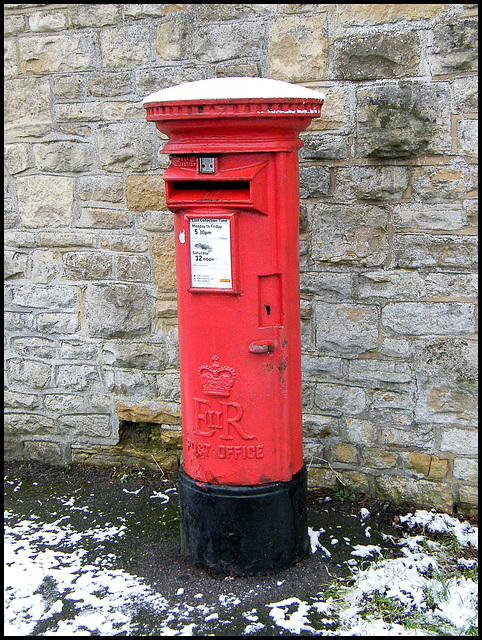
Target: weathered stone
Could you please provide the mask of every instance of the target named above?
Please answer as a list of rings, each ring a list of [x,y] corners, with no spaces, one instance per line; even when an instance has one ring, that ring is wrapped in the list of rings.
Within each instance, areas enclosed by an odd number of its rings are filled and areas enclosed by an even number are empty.
[[[432,267],[454,267],[466,270],[477,268],[478,260],[478,243],[476,238],[470,236],[440,235],[430,235],[426,233],[416,234],[395,234],[393,242],[394,265],[403,268]]]
[[[176,290],[175,244],[173,235],[161,234],[156,234],[151,237],[151,246],[154,274],[154,280],[156,284],[161,291]]]
[[[7,142],[16,136],[24,138],[31,135],[36,136],[44,135],[51,129],[52,123],[50,107],[50,93],[49,82],[47,78],[33,77],[19,77],[5,80],[4,93],[5,98],[4,107],[5,137]]]
[[[309,215],[312,238],[312,259],[316,262],[343,263],[373,266],[379,266],[385,262],[388,252],[388,243],[387,214],[383,208],[370,205],[355,204],[349,207],[340,205],[316,204],[307,204],[307,210]]]
[[[338,201],[356,200],[382,200],[386,201],[401,200],[408,186],[408,175],[407,168],[394,166],[380,167],[366,167],[356,166],[336,171],[336,185],[334,195]]]
[[[98,142],[99,160],[102,168],[107,171],[118,172],[127,171],[142,171],[150,169],[154,152],[152,142],[151,131],[142,123],[115,123],[100,127],[98,133]]]
[[[116,341],[110,340],[103,346],[102,353],[102,359],[103,363],[119,367],[133,369],[141,369],[162,370],[167,366],[166,349],[163,344],[149,344],[129,341],[127,344],[122,341]]]
[[[23,454],[25,459],[40,461],[52,465],[60,465],[64,461],[63,456],[63,450],[62,446],[54,442],[30,441],[24,441]]]
[[[376,308],[359,305],[339,304],[329,304],[321,302],[315,304],[316,334],[316,342],[318,351],[329,351],[354,354],[363,353],[375,349],[378,345],[378,313]]]
[[[414,378],[410,367],[407,363],[381,360],[362,359],[350,360],[348,367],[348,379],[353,382],[368,384],[378,387],[386,385],[395,385],[406,384],[412,382]]]
[[[83,414],[61,415],[60,422],[62,431],[71,436],[76,436],[84,439],[87,433],[90,438],[103,437],[108,437],[112,435],[110,415],[94,414]]]
[[[126,256],[118,256],[116,260],[116,274],[118,280],[125,281],[149,282],[150,277],[150,262],[146,257],[140,256]]]
[[[370,421],[351,417],[346,417],[346,426],[345,430],[348,441],[355,444],[368,445],[376,443],[376,428]]]
[[[459,454],[463,455],[467,453],[476,454],[478,450],[478,434],[476,429],[464,429],[455,427],[453,428],[447,428],[443,430],[441,443],[440,447],[441,451],[446,451],[455,454]]]
[[[9,375],[12,381],[19,382],[31,387],[38,389],[49,387],[51,386],[52,366],[46,363],[30,360],[22,360],[14,359],[8,362]]]
[[[426,207],[425,201],[432,203],[447,199],[455,199],[464,196],[468,190],[462,169],[442,166],[423,166],[421,167],[414,167],[412,174],[412,196],[417,199],[423,200]]]
[[[330,186],[330,170],[324,167],[314,166],[305,167],[301,166],[299,172],[299,190],[300,198],[316,197],[329,194]]]
[[[128,405],[120,401],[116,401],[116,411],[119,419],[136,423],[139,422],[144,422],[160,424],[168,424],[173,425],[181,423],[181,416],[180,405],[173,403],[154,403],[150,402],[142,405],[135,403]]]
[[[422,19],[427,20],[439,16],[443,11],[452,7],[452,5],[446,4],[417,4],[326,4],[330,18],[340,31],[349,26],[357,26],[374,25],[388,23],[395,23],[405,20],[418,20]]]
[[[441,510],[442,512],[452,513],[454,501],[449,485],[443,483],[392,476],[384,476],[380,475],[374,479],[376,486],[377,496],[381,499],[389,500],[398,504],[408,504],[422,508]]]
[[[466,217],[461,203],[447,204],[446,202],[438,204],[412,204],[405,203],[394,207],[393,212],[394,228],[402,230],[410,230],[414,231],[431,229],[449,231],[461,229],[466,225]]]
[[[386,425],[394,418],[391,416],[387,417],[383,416],[382,421],[383,425],[380,429],[379,434],[379,443],[383,449],[386,446],[409,447],[418,447],[423,450],[433,450],[435,446],[435,429],[433,425],[427,425],[417,424],[415,428],[411,426],[409,420],[401,420],[402,424],[395,423],[390,426]]]
[[[470,516],[478,514],[478,488],[471,486],[460,486],[459,490],[460,512],[466,514]]]
[[[89,284],[85,293],[85,304],[89,334],[93,337],[130,337],[147,334],[150,330],[154,300],[143,286],[129,284],[95,285]]]
[[[56,366],[56,386],[69,391],[83,391],[91,388],[100,382],[99,372],[95,366],[80,364],[62,364]]]
[[[56,76],[52,78],[52,93],[55,98],[63,100],[78,100],[82,98],[84,91],[84,78],[80,75],[69,74],[67,75]],[[77,105],[80,107],[83,105]]]
[[[187,15],[179,14],[170,14],[166,19],[161,22],[157,30],[155,44],[155,50],[162,60],[178,60],[184,58],[188,51],[187,41],[189,32],[189,19]]]
[[[61,72],[87,71],[95,67],[95,44],[93,36],[85,33],[81,35],[70,31],[67,35],[53,35],[31,36],[19,40],[19,55],[20,67],[23,73],[43,74]]]
[[[352,445],[341,443],[332,445],[331,450],[331,454],[334,460],[338,462],[347,463],[358,463],[358,456],[356,448]]]
[[[63,265],[64,277],[75,280],[102,280],[112,277],[112,260],[111,256],[95,252],[87,251],[77,252],[65,252],[62,257],[63,261]]]
[[[54,420],[42,414],[36,413],[22,413],[18,412],[12,413],[6,412],[4,415],[4,424],[5,434],[18,436],[25,435],[33,435],[37,436],[55,433],[58,426]]]
[[[358,276],[357,289],[357,293],[360,298],[369,298],[373,297],[392,300],[397,299],[418,299],[424,292],[424,283],[419,273],[415,271],[398,269],[400,270],[379,270],[365,271]]]
[[[16,251],[4,250],[4,279],[7,280],[13,278],[21,277],[25,276],[27,268],[27,255]]]
[[[455,21],[448,23],[442,23],[435,26],[433,31],[434,37],[432,48],[431,62],[434,74],[443,74],[472,69],[477,69],[478,53],[478,35],[477,20],[473,18],[463,20]]]
[[[69,5],[69,14],[71,24],[75,27],[101,27],[114,24],[119,21],[121,14],[119,6],[105,3],[101,5],[79,4]]]
[[[317,408],[330,414],[341,415],[348,415],[352,416],[360,413],[365,409],[366,403],[365,392],[360,388],[341,385],[337,385],[321,383],[316,386],[315,403]]]
[[[22,143],[16,144],[6,144],[4,150],[4,161],[8,171],[12,174],[20,173],[26,169],[31,167],[31,162],[29,156],[29,145]]]
[[[50,11],[43,13],[34,13],[28,16],[28,21],[30,29],[34,32],[58,31],[66,28],[66,14],[62,11]]]
[[[16,306],[30,308],[64,309],[73,308],[78,304],[78,294],[75,287],[60,285],[52,285],[48,287],[44,287],[30,284],[15,285],[12,289],[12,304]]]
[[[164,181],[161,176],[152,176],[148,175],[142,176],[136,176],[132,175],[127,177],[125,190],[126,194],[126,204],[129,209],[140,211],[149,210],[161,210],[166,209]]]
[[[397,463],[397,458],[395,454],[390,452],[381,451],[379,447],[363,447],[363,459],[366,466],[373,469],[388,469],[396,467]]]
[[[458,140],[458,150],[461,155],[477,158],[478,156],[478,121],[474,119],[463,119],[458,122],[457,128]]]
[[[478,461],[475,459],[471,459],[460,457],[454,459],[453,468],[453,474],[455,478],[463,480],[470,482],[478,482]]]
[[[455,78],[453,82],[455,106],[459,113],[474,112],[478,112],[478,81],[477,77],[467,76],[469,77]]]
[[[132,226],[133,220],[128,212],[115,209],[101,208],[82,208],[79,217],[75,221],[74,226],[84,228],[115,229],[123,229]]]
[[[116,234],[109,235],[105,233],[99,237],[99,245],[101,249],[120,252],[145,252],[148,248],[148,240],[146,236],[138,235]]]
[[[93,122],[101,120],[101,107],[99,103],[84,103],[80,104],[57,104],[54,108],[55,120],[60,123],[65,122]]]
[[[101,71],[89,74],[86,83],[88,93],[96,97],[107,97],[111,98],[115,96],[120,96],[132,93],[132,84],[131,75],[127,72],[104,72]]]
[[[405,33],[399,33],[395,32],[385,33],[364,34],[358,37],[353,35],[334,42],[333,48],[330,78],[342,80],[378,80],[382,78],[397,78],[416,75],[420,60],[420,42],[416,32],[412,31]]]
[[[42,249],[31,252],[28,272],[28,276],[31,282],[40,283],[47,283],[60,275],[61,269],[61,263],[59,254],[56,251]]]
[[[156,385],[156,378],[155,374],[136,370],[118,369],[103,367],[103,377],[105,385],[112,394],[123,396],[131,402],[141,399],[144,403],[146,400],[160,397]]]
[[[80,330],[80,325],[78,315],[73,313],[39,313],[35,319],[35,329],[41,333],[50,334],[72,334]]]
[[[301,136],[303,140],[304,144],[300,151],[300,158],[302,161],[307,160],[338,160],[345,159],[349,156],[348,149],[348,144],[345,136],[338,135],[313,133],[309,133]]]
[[[314,14],[304,17],[301,22],[297,16],[289,15],[279,17],[272,22],[269,29],[269,37],[267,58],[268,62],[268,77],[291,82],[299,82],[308,81],[314,77],[320,80],[325,78],[328,58],[328,42],[325,33],[326,14]]]
[[[37,175],[29,175],[16,177],[18,199],[20,203],[19,211],[22,222],[25,227],[62,227],[69,226],[71,218],[73,202],[73,179],[65,176]]]
[[[450,302],[446,303],[438,302],[400,302],[387,304],[382,310],[382,325],[397,333],[417,335],[450,334],[455,335],[467,333],[472,334],[475,330],[475,305],[470,303]]]
[[[10,391],[7,388],[4,392],[4,402],[5,406],[14,409],[25,409],[30,410],[39,408],[41,404],[41,397],[35,394]]]
[[[28,337],[17,337],[12,340],[12,348],[20,355],[37,358],[46,359],[56,358],[57,352],[57,344],[54,340],[41,337],[30,336]]]
[[[360,89],[357,94],[358,104],[358,123],[357,156],[382,159],[393,158],[407,158],[434,153],[450,153],[450,97],[448,88],[444,85],[437,86],[419,83],[400,82],[398,85],[382,86]]]
[[[150,53],[148,25],[140,23],[127,26],[122,26],[116,25],[115,27],[104,29],[100,32],[100,45],[102,62],[105,69],[134,68],[141,66],[145,66],[149,64]]]
[[[265,55],[264,46],[266,35],[266,26],[263,21],[255,20],[245,20],[238,23],[237,28],[233,29],[230,22],[225,23],[219,22],[201,24],[190,33],[189,42],[191,56],[203,62],[222,62],[228,60],[237,60],[245,57],[258,58]]]

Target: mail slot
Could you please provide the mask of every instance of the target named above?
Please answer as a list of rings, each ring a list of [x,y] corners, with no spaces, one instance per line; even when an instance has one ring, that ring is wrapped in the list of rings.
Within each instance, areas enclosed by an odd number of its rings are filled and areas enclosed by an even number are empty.
[[[176,252],[183,445],[183,459],[179,477],[182,553],[193,563],[217,573],[251,575],[280,571],[305,557],[308,549],[306,509],[306,472],[302,452],[298,234],[299,217],[298,164],[299,134],[320,112],[324,94],[279,81],[256,78],[226,78],[187,83],[154,93],[143,100],[148,118],[170,139],[161,152],[170,154],[171,163],[164,173],[167,206],[174,214]]]

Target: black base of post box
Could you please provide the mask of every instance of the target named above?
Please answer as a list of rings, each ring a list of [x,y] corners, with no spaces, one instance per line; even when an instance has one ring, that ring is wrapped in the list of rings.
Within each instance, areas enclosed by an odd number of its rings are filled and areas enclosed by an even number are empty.
[[[197,566],[218,574],[239,576],[265,575],[284,570],[307,556],[309,545],[307,519],[307,472],[304,466],[290,481],[251,486],[227,486],[197,482],[180,469],[179,482],[181,540],[181,553],[191,562]]]

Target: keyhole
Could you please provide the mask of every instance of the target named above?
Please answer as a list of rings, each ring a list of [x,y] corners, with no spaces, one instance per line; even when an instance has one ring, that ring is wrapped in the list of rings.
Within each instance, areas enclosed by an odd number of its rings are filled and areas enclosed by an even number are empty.
[[[270,305],[264,305],[266,312],[266,313],[269,317],[271,309]]]

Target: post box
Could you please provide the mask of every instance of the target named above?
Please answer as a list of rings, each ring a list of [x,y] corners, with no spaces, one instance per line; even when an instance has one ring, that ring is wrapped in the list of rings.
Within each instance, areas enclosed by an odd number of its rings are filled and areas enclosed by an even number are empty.
[[[299,134],[319,114],[325,97],[320,92],[280,81],[257,78],[223,78],[186,83],[153,93],[142,101],[149,120],[170,139],[160,152],[170,154],[171,163],[164,173],[167,206],[174,214],[177,280],[183,447],[183,460],[179,475],[181,552],[193,563],[219,574],[254,575],[279,571],[304,558],[308,549],[306,506],[306,473],[302,452],[298,229],[299,225],[298,150],[302,145]]]

